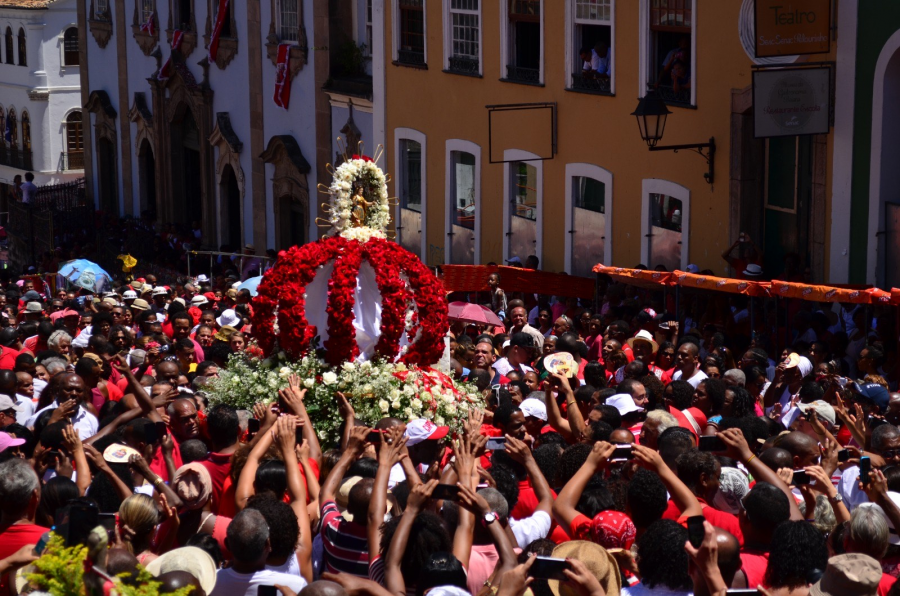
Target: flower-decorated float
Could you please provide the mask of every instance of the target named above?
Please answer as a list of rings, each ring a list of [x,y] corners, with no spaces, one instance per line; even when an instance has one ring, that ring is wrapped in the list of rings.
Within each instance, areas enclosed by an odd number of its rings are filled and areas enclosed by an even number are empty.
[[[277,390],[287,387],[290,375],[298,374],[307,390],[305,405],[321,439],[334,439],[340,421],[336,391],[346,394],[359,420],[371,425],[387,415],[406,420],[423,417],[456,430],[462,427],[470,408],[484,405],[474,386],[456,382],[436,366],[443,355],[448,328],[447,305],[442,284],[419,258],[388,238],[391,202],[388,196],[386,176],[377,164],[380,148],[374,160],[358,154],[348,158],[334,170],[331,186],[319,185],[330,201],[322,207],[329,219],[319,221],[331,229],[321,240],[280,252],[275,266],[264,275],[253,303],[252,330],[259,349],[257,355],[234,357],[210,390],[210,403],[227,403],[242,410],[277,399]]]

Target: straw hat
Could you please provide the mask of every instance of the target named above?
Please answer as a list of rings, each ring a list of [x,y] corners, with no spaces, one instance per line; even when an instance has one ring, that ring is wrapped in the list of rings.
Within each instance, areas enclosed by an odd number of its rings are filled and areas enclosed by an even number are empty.
[[[611,554],[599,544],[587,541],[569,541],[557,545],[552,552],[552,558],[569,558],[576,559],[583,563],[592,574],[596,577],[607,596],[620,596],[622,582],[617,563]],[[557,580],[548,580],[549,587],[554,596],[577,596],[577,592],[571,587]]]
[[[198,547],[187,546],[166,552],[146,565],[147,571],[155,577],[173,571],[184,571],[195,577],[206,594],[211,594],[216,584],[216,565],[211,556]]]

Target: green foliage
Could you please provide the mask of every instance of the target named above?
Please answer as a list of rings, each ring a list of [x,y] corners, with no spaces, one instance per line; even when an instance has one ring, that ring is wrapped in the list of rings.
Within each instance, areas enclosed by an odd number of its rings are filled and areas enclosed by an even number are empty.
[[[354,76],[364,74],[365,70],[365,64],[368,59],[365,55],[366,44],[357,45],[353,40],[347,40],[338,46],[336,54],[336,62],[340,67],[342,74],[349,76]]]

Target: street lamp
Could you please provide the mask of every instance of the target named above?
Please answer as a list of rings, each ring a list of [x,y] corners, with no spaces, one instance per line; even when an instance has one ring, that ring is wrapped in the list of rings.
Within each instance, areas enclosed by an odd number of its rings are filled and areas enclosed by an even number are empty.
[[[657,146],[664,133],[667,116],[671,113],[662,99],[656,91],[649,91],[644,97],[639,99],[638,106],[632,114],[637,120],[641,137],[647,144],[651,151],[658,151],[671,150],[676,152],[680,150],[693,150],[706,159],[709,167],[708,173],[703,176],[710,185],[714,180],[714,166],[715,144],[714,137],[709,138],[709,143],[662,146]],[[704,155],[703,149],[708,149]]]

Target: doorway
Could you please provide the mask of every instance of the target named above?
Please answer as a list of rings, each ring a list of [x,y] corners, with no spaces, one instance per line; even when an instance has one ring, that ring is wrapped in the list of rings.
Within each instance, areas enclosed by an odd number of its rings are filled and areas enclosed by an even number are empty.
[[[140,200],[141,215],[151,220],[155,220],[157,215],[156,170],[155,157],[151,146],[149,140],[145,139],[141,143],[138,156],[139,166]]]
[[[172,190],[175,222],[191,225],[195,222],[203,222],[203,204],[202,173],[200,154],[200,132],[195,119],[190,109],[183,105],[181,120],[172,123]]]
[[[221,225],[222,240],[219,244],[228,244],[232,246],[240,246],[242,242],[242,223],[241,200],[240,191],[235,173],[231,165],[226,165],[221,178],[220,187]]]
[[[98,165],[100,204],[99,206],[102,211],[112,214],[118,214],[117,180],[116,163],[116,149],[114,143],[107,138],[100,138],[98,145],[99,161]]]
[[[278,199],[279,249],[287,249],[294,246],[301,246],[307,242],[307,211],[303,203],[289,196],[285,196]]]
[[[766,165],[764,215],[764,258],[763,269],[768,277],[790,281],[799,281],[806,278],[804,271],[810,267],[809,235],[813,180],[812,161],[812,137],[808,136],[770,137],[766,143]]]

